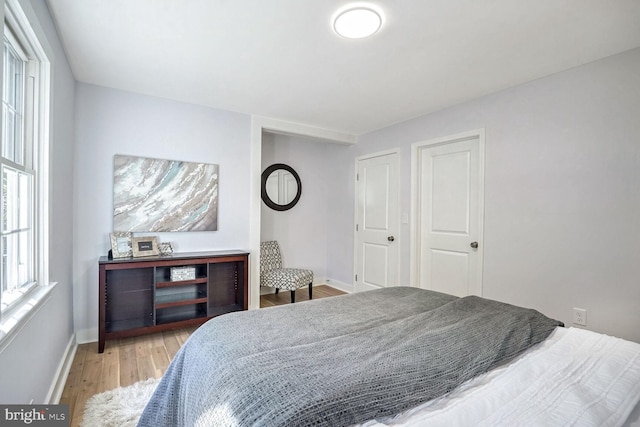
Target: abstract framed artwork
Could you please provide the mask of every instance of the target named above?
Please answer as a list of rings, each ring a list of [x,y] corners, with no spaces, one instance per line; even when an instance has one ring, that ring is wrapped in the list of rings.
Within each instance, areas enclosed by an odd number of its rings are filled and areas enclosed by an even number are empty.
[[[216,231],[218,226],[218,164],[210,164],[119,155],[114,155],[114,229],[135,232]]]

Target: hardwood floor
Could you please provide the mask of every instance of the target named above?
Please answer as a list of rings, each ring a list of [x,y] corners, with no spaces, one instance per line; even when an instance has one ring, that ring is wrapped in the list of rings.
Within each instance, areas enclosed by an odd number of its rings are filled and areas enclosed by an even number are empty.
[[[260,299],[260,307],[262,308],[290,303],[291,299],[290,291],[281,291],[277,294],[272,294],[262,295]],[[315,299],[345,294],[343,292],[326,285],[317,285],[313,287],[313,298]],[[309,300],[308,295],[308,288],[305,287],[297,290],[295,293],[295,302],[307,301]]]
[[[72,427],[80,425],[86,401],[95,394],[116,388],[130,385],[136,382],[150,378],[160,378],[179,349],[197,327],[191,327],[131,338],[106,341],[104,353],[97,353],[97,343],[82,344],[78,346],[60,401],[61,404],[68,404]],[[290,303],[290,291],[282,291],[278,295],[272,294],[261,296],[260,301],[261,308]],[[318,285],[313,288],[313,299],[340,295],[344,292],[325,285]],[[304,288],[296,291],[296,302],[308,300],[308,289]]]

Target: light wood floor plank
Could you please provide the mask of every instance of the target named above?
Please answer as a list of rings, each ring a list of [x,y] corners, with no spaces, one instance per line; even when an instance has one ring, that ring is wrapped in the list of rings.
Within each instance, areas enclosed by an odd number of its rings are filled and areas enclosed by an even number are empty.
[[[111,345],[109,348],[105,348],[105,352],[103,354],[103,372],[100,379],[99,390],[110,390],[119,387],[120,370],[119,355],[119,348]]]
[[[135,357],[137,368],[137,378],[135,382],[151,378],[155,378],[156,373],[151,352],[151,348],[150,344],[148,340],[144,340],[137,343],[135,347]]]
[[[121,387],[130,385],[138,381],[138,372],[136,358],[135,344],[127,343],[120,348],[120,355],[119,359],[120,369],[120,378],[119,383]]]
[[[163,338],[164,346],[167,352],[169,359],[172,359],[180,348],[181,344],[178,340],[175,334],[175,331],[167,331],[162,333]]]
[[[80,426],[87,399],[96,394],[119,387],[123,387],[148,378],[160,378],[164,373],[177,352],[197,327],[189,327],[137,337],[106,341],[104,354],[97,353],[97,343],[82,344],[78,346],[61,398],[60,404],[68,404],[72,427]],[[290,291],[284,291],[277,294],[262,295],[260,299],[261,308],[290,303]],[[324,285],[313,286],[313,299],[322,298],[343,294],[343,292]],[[308,300],[308,288],[296,290],[296,302]]]
[[[62,394],[61,399],[70,398],[71,395],[75,395],[82,377],[84,362],[86,357],[87,349],[87,344],[78,346],[66,383],[65,387]]]
[[[165,347],[160,345],[155,345],[152,349],[152,357],[154,368],[154,377],[161,376],[166,370],[171,360],[169,356]]]

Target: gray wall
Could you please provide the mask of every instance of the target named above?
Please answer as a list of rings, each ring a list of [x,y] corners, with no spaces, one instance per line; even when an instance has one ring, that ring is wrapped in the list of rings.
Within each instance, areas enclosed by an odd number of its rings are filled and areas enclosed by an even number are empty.
[[[85,84],[78,82],[76,101],[76,145],[74,246],[74,320],[79,342],[96,341],[98,322],[98,257],[106,255],[110,247],[109,234],[113,229],[113,155],[118,154],[195,162],[219,164],[219,205],[218,232],[155,233],[159,240],[172,242],[175,251],[185,252],[206,250],[247,249],[249,244],[250,166],[250,116],[202,107]]]
[[[34,17],[41,28],[53,52],[52,65],[51,131],[50,138],[50,229],[51,233],[50,248],[50,280],[59,282],[49,298],[22,328],[12,341],[0,347],[0,403],[45,403],[52,390],[66,350],[73,335],[72,276],[73,188],[74,155],[73,150],[74,134],[74,80],[45,3],[40,0],[20,0],[28,18]]]
[[[353,159],[357,156],[394,147],[401,147],[402,213],[410,213],[410,147],[412,143],[480,128],[486,129],[484,263],[483,296],[537,309],[570,325],[573,306],[588,309],[588,329],[640,342],[640,285],[640,262],[638,244],[640,237],[640,142],[640,48],[541,79],[439,112],[421,117],[361,136],[358,144],[350,149],[349,159],[337,159],[341,166],[332,177],[334,184],[350,184],[333,203],[338,213],[329,219],[337,226],[329,226],[329,241],[338,250],[327,259],[329,277],[351,277],[353,236],[345,227],[346,218],[353,218]],[[409,226],[403,224],[401,282],[409,285]]]

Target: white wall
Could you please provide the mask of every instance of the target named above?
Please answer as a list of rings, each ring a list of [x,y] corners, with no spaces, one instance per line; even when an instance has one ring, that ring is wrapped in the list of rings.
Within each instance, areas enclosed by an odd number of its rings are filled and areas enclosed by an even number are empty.
[[[250,120],[249,116],[85,84],[77,83],[76,105],[75,220],[74,227],[75,245],[73,270],[74,278],[74,320],[79,342],[97,340],[98,316],[98,258],[106,255],[110,248],[109,235],[113,226],[113,155],[118,154],[219,164],[219,205],[218,232],[155,233],[161,241],[172,241],[175,252],[234,249],[245,249],[249,248],[250,160]]]
[[[325,282],[327,276],[328,212],[331,208],[328,199],[333,188],[329,186],[329,177],[333,172],[333,168],[329,161],[332,152],[346,152],[346,146],[298,136],[288,136],[264,132],[262,142],[262,170],[275,163],[283,163],[289,165],[299,174],[302,184],[301,198],[294,208],[286,211],[274,211],[262,203],[261,214],[261,241],[277,240],[281,248],[285,267],[306,268],[314,270],[314,283]]]
[[[38,35],[44,37],[51,49],[52,69],[51,77],[52,83],[50,138],[50,229],[51,233],[50,248],[50,279],[59,283],[50,296],[33,315],[11,342],[4,343],[0,351],[0,400],[3,404],[18,403],[48,403],[66,350],[73,336],[72,307],[72,270],[73,180],[74,80],[44,0],[21,0],[20,3]]]
[[[350,184],[341,197],[334,200],[341,231],[328,237],[338,248],[353,248],[353,237],[340,222],[353,217],[353,158],[392,147],[401,147],[402,177],[402,213],[410,213],[410,143],[480,128],[486,129],[485,225],[483,293],[486,297],[535,308],[570,325],[573,306],[588,309],[588,328],[640,342],[640,251],[638,247],[640,234],[640,48],[488,96],[439,112],[421,117],[361,136],[357,145],[349,149],[349,159],[334,173],[334,183]],[[409,227],[402,225],[402,283],[409,284]],[[328,257],[328,265],[343,266],[339,271],[330,271],[329,275],[347,277],[352,275],[352,255],[348,266],[343,261],[347,251]],[[329,226],[330,234],[338,228]]]

